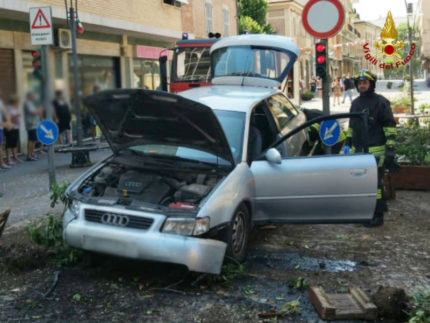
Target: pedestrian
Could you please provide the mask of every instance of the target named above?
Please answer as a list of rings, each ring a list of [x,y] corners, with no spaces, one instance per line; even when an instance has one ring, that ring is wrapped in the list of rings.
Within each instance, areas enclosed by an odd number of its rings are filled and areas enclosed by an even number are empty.
[[[346,78],[343,81],[343,92],[344,90],[343,96],[342,103],[345,103],[345,99],[348,94],[349,99],[352,104],[352,93],[354,86],[353,82],[355,81],[351,78],[351,77],[350,73],[348,73]]]
[[[69,106],[65,100],[63,93],[60,89],[55,92],[55,97],[53,102],[53,106],[55,111],[59,133],[59,140],[60,144],[65,144],[63,143],[72,144],[71,126],[70,128],[71,119],[71,115]]]
[[[316,87],[317,83],[315,77],[316,76],[312,76],[310,84],[310,91],[313,93],[317,92],[316,91]]]
[[[96,128],[97,124],[95,118],[94,118],[91,113],[89,117],[89,122],[91,134],[92,140],[95,141],[96,139]],[[101,87],[99,83],[95,83],[93,86],[93,89],[92,94],[95,94],[101,91]]]
[[[3,100],[2,92],[0,90],[0,169],[9,169],[10,167],[3,160],[3,149],[4,133],[4,129],[9,131],[12,127],[12,123],[10,121],[9,115],[6,110],[4,105]]]
[[[333,105],[334,107],[338,105],[340,106],[340,99],[341,95],[340,84],[340,79],[337,77],[335,77],[332,83],[333,94],[334,100]]]
[[[395,154],[396,123],[395,123],[389,101],[384,97],[375,93],[375,88],[377,79],[376,75],[364,69],[354,76],[355,85],[360,95],[352,103],[350,112],[365,112],[368,117],[368,121],[367,138],[369,150],[376,158],[378,169],[377,196],[377,201],[373,219],[366,226],[379,226],[383,224],[383,216],[385,211],[387,211],[387,206],[384,198],[383,185],[382,181],[385,169],[393,170],[396,165],[394,160]],[[350,119],[349,128],[347,134],[347,141],[351,147],[351,152],[362,152],[364,147],[363,134],[363,123],[356,119]]]
[[[21,163],[22,161],[17,154],[17,149],[19,141],[19,131],[20,127],[21,115],[18,105],[19,99],[15,96],[11,96],[8,101],[8,106],[7,104],[6,109],[9,115],[11,122],[13,126],[11,130],[5,130],[6,146],[6,156],[8,165],[12,165],[16,163]]]
[[[322,79],[319,75],[317,78],[317,87],[318,95],[321,99],[322,97]]]
[[[29,92],[26,97],[26,100],[24,104],[25,121],[28,137],[27,156],[26,161],[33,161],[38,160],[37,156],[36,156],[34,151],[37,140],[37,136],[36,131],[37,127],[40,122],[40,118],[43,114],[44,110],[42,106],[37,107],[36,105],[37,95],[33,92]]]

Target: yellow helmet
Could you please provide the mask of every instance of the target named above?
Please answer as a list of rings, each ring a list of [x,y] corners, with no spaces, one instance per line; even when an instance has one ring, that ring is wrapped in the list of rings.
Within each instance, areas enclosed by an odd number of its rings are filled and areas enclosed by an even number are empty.
[[[366,79],[370,81],[375,82],[377,81],[377,76],[366,69],[362,69],[359,73],[355,74],[354,77],[353,76],[355,82],[357,82],[360,80],[364,80]]]

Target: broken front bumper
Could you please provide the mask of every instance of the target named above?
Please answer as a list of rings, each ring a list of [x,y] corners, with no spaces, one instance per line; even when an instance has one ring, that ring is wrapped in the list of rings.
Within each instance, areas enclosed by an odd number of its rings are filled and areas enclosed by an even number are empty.
[[[161,233],[159,229],[163,221],[160,217],[156,218],[151,228],[147,230],[143,230],[119,227],[85,221],[81,216],[78,218],[63,223],[63,237],[66,243],[77,248],[124,257],[146,260],[165,262],[185,265],[191,271],[201,272],[215,274],[220,274],[226,248],[226,243],[215,240]],[[65,210],[64,219],[71,219],[70,210]]]

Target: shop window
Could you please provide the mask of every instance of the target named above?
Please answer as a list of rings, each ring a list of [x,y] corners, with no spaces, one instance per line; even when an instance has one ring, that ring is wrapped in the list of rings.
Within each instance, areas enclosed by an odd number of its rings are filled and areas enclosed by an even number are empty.
[[[36,93],[38,98],[38,102],[37,103],[41,104],[41,97],[42,85],[40,80],[33,75],[34,68],[32,64],[33,59],[32,55],[30,51],[26,51],[22,53],[22,59],[23,65],[24,79],[23,77],[24,82],[23,86],[25,93],[32,92]]]
[[[110,89],[118,87],[119,64],[117,64],[118,59],[111,57],[83,55],[78,55],[78,72],[80,87],[80,93],[81,97],[85,97],[91,94],[95,85],[99,86],[101,90]],[[84,136],[91,136],[91,127],[90,114],[88,110],[85,106],[81,106],[82,112],[82,123],[84,134]],[[69,90],[72,106],[74,106],[74,83],[72,58],[70,54],[69,59]],[[72,112],[74,114],[73,109]]]
[[[153,90],[159,89],[160,85],[160,72],[159,65],[158,61],[154,60],[146,59],[134,59],[133,66],[134,75],[133,80],[133,84],[135,88],[143,88]]]

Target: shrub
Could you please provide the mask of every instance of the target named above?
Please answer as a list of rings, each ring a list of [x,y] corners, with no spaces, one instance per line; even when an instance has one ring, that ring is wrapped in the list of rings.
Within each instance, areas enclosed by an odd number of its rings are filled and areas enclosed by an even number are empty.
[[[406,82],[410,80],[410,75],[409,74],[405,74],[403,77],[403,80]]]
[[[303,101],[308,101],[314,98],[314,94],[312,92],[308,91],[307,91],[303,93],[302,93],[301,97]]]
[[[430,165],[430,128],[426,127],[420,127],[416,125],[413,125],[408,127],[400,127],[397,129],[396,152],[399,157],[399,161],[404,161],[414,165]]]
[[[430,109],[430,103],[424,103],[420,105],[419,108],[420,113],[424,114],[428,114],[430,111],[425,111]]]
[[[430,323],[430,289],[426,290],[422,288],[419,288],[416,293],[412,297],[412,306],[413,310],[410,314],[409,323]]]
[[[391,107],[410,107],[411,105],[411,101],[410,96],[399,96],[401,97],[397,97],[391,100],[390,99],[391,105]]]
[[[388,83],[387,81],[386,87],[389,89],[391,89],[393,84],[390,80]]]

